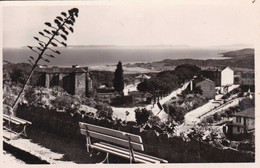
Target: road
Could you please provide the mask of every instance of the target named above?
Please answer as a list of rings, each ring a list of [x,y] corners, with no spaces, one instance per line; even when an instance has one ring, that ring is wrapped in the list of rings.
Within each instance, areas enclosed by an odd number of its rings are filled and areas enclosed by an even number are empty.
[[[225,110],[229,108],[230,107],[238,105],[239,101],[243,98],[237,98],[233,99],[224,104],[216,103],[219,101],[210,100],[209,102],[202,106],[198,108],[191,111],[185,115],[185,119],[183,124],[180,125],[175,128],[177,134],[179,134],[183,132],[186,132],[196,124],[200,122],[206,117],[214,114],[223,110]]]
[[[135,114],[134,110],[139,107],[124,108],[126,107],[112,107],[113,111],[113,117],[128,121],[135,121]],[[162,122],[163,121],[167,120],[167,115],[163,110],[158,114],[158,113],[160,110],[158,106],[156,105],[155,104],[153,108],[153,105],[151,104],[144,107],[140,107],[142,108],[145,108],[152,111],[155,116],[157,113],[158,115]],[[159,99],[160,104],[163,104],[170,100],[173,97],[177,96],[177,94],[179,94],[188,86],[188,82],[182,86],[182,87],[178,89],[173,91],[172,93],[165,97],[160,100]],[[131,89],[131,91],[137,90],[136,89],[136,87],[137,85],[134,86],[132,85],[125,87],[128,89],[126,90]],[[129,113],[129,114],[126,118],[126,111],[130,112]]]

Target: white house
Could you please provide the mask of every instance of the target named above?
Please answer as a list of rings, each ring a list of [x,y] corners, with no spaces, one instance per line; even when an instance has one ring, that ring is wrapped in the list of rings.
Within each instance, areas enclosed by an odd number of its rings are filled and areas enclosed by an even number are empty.
[[[234,71],[228,66],[222,70],[221,73],[221,86],[226,86],[233,85],[234,83]]]
[[[229,86],[233,85],[234,83],[234,71],[228,66],[226,67],[225,68],[221,70],[221,81],[220,79],[221,83],[221,93],[223,93],[231,91],[230,89],[229,91]]]
[[[233,85],[234,83],[234,71],[228,66],[223,68],[216,67],[218,68],[209,68],[205,70],[202,71],[203,78],[204,77],[208,78],[216,83],[216,87],[220,87],[220,92],[223,93],[231,90],[228,90],[229,86]]]

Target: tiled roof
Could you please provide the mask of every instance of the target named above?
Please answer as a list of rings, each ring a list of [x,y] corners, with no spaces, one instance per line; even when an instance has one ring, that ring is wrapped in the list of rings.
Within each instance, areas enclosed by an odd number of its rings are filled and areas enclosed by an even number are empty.
[[[238,116],[242,117],[255,118],[255,108],[253,107],[251,108],[249,108],[243,111],[233,114],[233,116]]]
[[[194,84],[196,84],[206,80],[207,81],[212,83],[216,83],[215,82],[209,79],[202,77],[198,77],[193,80]]]

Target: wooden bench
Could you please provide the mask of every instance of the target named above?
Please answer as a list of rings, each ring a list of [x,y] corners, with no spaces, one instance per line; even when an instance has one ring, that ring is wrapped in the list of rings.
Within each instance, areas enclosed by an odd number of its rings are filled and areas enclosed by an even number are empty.
[[[99,151],[105,152],[108,154],[103,162],[108,159],[109,153],[123,158],[129,159],[131,164],[137,162],[142,163],[169,163],[166,160],[148,155],[143,153],[139,153],[145,150],[143,146],[141,136],[124,132],[103,127],[85,123],[79,122],[80,130],[81,134],[86,136],[86,142],[87,152],[90,152],[90,148],[95,149]],[[91,138],[95,138],[93,139],[100,141],[95,143],[91,143]]]
[[[26,130],[26,126],[30,124],[30,125],[33,124],[29,121],[16,117],[17,116],[3,114],[3,119],[5,124],[6,123],[4,126],[4,130],[5,129],[9,131],[18,135],[22,135],[27,136]],[[14,131],[12,125],[14,125],[18,127],[19,126],[23,127],[22,128],[22,131],[18,132]]]

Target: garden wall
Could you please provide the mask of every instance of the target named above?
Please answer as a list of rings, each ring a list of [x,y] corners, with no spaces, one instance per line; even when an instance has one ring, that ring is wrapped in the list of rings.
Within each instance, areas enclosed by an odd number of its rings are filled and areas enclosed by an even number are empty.
[[[204,142],[200,142],[194,139],[188,142],[183,141],[183,139],[179,137],[170,137],[165,133],[161,133],[159,134],[153,130],[149,130],[140,131],[140,128],[132,122],[125,125],[118,121],[111,121],[103,119],[95,119],[87,117],[83,117],[79,114],[72,115],[68,113],[58,112],[54,110],[50,110],[39,107],[29,106],[23,104],[18,106],[17,112],[17,116],[30,121],[33,123],[32,126],[38,128],[61,135],[62,136],[80,140],[84,143],[85,139],[81,134],[80,136],[78,121],[85,122],[119,130],[131,133],[140,135],[144,143],[145,153],[165,159],[169,161],[169,163],[187,163],[210,162],[254,162],[255,158],[254,154],[237,151],[230,149],[225,149],[225,150],[214,147]]]

